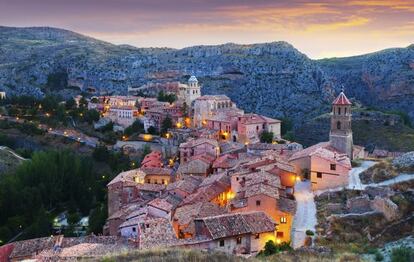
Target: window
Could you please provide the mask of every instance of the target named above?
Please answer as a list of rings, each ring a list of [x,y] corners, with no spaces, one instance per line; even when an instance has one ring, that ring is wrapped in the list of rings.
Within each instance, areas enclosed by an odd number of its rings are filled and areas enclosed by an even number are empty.
[[[224,247],[225,242],[223,241],[225,240],[220,240],[219,245],[220,247]]]
[[[150,179],[147,179],[147,183],[150,184]]]
[[[347,112],[347,108],[344,109],[345,112],[344,112],[346,116]]]
[[[241,237],[237,237],[236,240],[237,245],[240,245],[242,242],[242,238]]]
[[[133,232],[136,232],[136,228],[134,226],[132,229]]]
[[[338,108],[338,115],[341,115],[341,108]]]
[[[336,164],[330,164],[330,170],[336,170]]]
[[[281,223],[286,224],[287,222],[287,218],[285,217],[281,217],[280,220]]]
[[[322,173],[321,172],[317,172],[317,178],[322,178]]]
[[[337,123],[337,129],[340,130],[341,128],[341,123],[339,120]]]
[[[259,239],[260,238],[260,234],[258,232],[255,236],[255,239]]]
[[[276,237],[279,238],[283,238],[284,237],[284,233],[282,232],[277,232],[277,233]]]
[[[260,206],[261,205],[261,201],[260,200],[256,200],[256,206]]]
[[[165,184],[165,180],[163,178],[162,180],[162,184]]]

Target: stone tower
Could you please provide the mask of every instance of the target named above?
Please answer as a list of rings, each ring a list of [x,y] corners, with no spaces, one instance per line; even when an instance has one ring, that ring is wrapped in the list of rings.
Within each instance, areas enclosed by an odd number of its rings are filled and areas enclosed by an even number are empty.
[[[187,88],[185,88],[184,92],[185,92],[183,96],[187,106],[191,106],[193,101],[199,97],[201,96],[201,87],[199,86],[197,78],[194,75],[189,78]]]
[[[346,153],[350,159],[352,159],[353,139],[351,124],[351,120],[352,116],[351,111],[351,103],[345,95],[343,91],[337,97],[332,104],[331,122],[330,139],[330,143],[334,148],[340,152]]]

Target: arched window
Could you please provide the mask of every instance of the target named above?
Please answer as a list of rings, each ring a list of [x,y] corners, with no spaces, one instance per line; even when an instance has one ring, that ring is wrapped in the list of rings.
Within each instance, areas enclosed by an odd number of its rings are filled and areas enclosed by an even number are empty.
[[[338,115],[341,115],[341,108],[338,108]]]
[[[346,111],[344,113],[346,116],[347,112],[347,108],[343,109]]]
[[[340,130],[341,128],[341,123],[339,120],[337,123],[337,129]]]

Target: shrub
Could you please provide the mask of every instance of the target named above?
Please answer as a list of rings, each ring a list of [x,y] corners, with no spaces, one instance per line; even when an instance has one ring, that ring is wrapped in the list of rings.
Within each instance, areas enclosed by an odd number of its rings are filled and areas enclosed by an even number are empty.
[[[263,143],[272,143],[273,137],[274,136],[273,132],[263,131],[260,135],[260,142]]]
[[[412,249],[407,247],[400,247],[392,250],[391,257],[391,261],[394,262],[410,262],[414,260],[414,253]]]
[[[314,236],[314,232],[311,230],[306,230],[306,235],[309,236]]]
[[[270,240],[269,241],[265,243],[264,252],[263,252],[265,256],[268,256],[276,253],[277,251],[277,247],[275,243],[273,242],[275,241]]]
[[[377,251],[377,253],[375,255],[375,261],[383,261],[384,257],[381,253]]]

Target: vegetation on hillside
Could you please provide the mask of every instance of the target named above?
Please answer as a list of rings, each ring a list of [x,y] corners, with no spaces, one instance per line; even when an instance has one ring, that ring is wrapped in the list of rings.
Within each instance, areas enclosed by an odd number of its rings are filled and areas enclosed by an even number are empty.
[[[106,185],[121,169],[129,169],[129,158],[115,153],[100,154],[98,149],[93,155],[95,159],[87,156],[83,156],[67,151],[42,151],[33,153],[31,161],[24,161],[15,171],[3,175],[0,179],[0,239],[3,244],[17,235],[19,240],[50,235],[52,231],[52,218],[61,212],[68,211],[69,218],[74,217],[76,221],[80,217],[90,215],[90,232],[100,233],[106,218]],[[101,168],[109,164],[112,169]],[[74,232],[65,231],[65,235],[70,235]],[[95,161],[102,162],[98,166]]]

